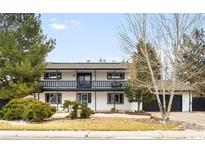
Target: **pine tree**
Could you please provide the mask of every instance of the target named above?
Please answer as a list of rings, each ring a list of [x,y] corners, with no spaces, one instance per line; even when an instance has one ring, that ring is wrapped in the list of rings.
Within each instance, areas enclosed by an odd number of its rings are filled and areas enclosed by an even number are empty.
[[[39,89],[40,85],[38,81],[42,75],[46,66],[45,58],[50,51],[54,48],[55,44],[55,40],[51,39],[47,39],[47,36],[43,34],[41,27],[40,15],[27,13],[25,14],[0,14],[0,87],[0,99],[9,99],[23,97],[33,93]]]
[[[145,44],[143,41],[140,41],[137,45],[137,51],[133,53],[132,58],[131,56],[130,71],[130,78],[128,86],[126,86],[124,90],[129,102],[138,102],[138,108],[137,110],[139,111],[140,104],[141,102],[146,103],[150,101],[155,99],[155,95],[150,92],[147,86],[140,86],[142,85],[142,81],[148,84],[152,84],[151,76],[150,76],[146,60],[145,54],[143,52],[147,51],[150,59],[153,64],[152,66],[155,73],[153,74],[157,75],[157,78],[160,79],[160,65],[155,48],[150,44],[148,43]],[[146,46],[147,50],[143,50]]]
[[[194,29],[191,36],[185,35],[184,35],[183,39],[183,43],[181,49],[181,56],[179,56],[177,60],[178,60],[179,65],[177,73],[177,77],[181,80],[185,80],[195,88],[196,92],[203,95],[204,94],[205,96],[205,37],[204,30],[202,29]]]

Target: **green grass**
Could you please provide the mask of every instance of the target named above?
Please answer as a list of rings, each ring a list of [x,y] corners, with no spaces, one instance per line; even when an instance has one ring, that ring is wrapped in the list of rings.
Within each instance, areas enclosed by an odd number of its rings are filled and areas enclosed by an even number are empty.
[[[89,119],[85,119],[69,120],[70,119],[61,120],[49,121],[41,123],[25,123],[13,124],[9,122],[8,123],[0,122],[0,130],[46,130],[72,130],[76,131],[81,130],[104,131],[135,131],[139,130],[143,131],[154,130],[176,130],[177,126],[178,125],[171,124],[167,124],[165,125],[158,123],[145,122],[134,119],[120,118],[101,118],[93,117]]]

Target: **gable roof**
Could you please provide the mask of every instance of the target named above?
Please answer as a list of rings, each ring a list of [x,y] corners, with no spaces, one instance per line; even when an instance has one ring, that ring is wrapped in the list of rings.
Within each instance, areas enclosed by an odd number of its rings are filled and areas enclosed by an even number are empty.
[[[175,91],[190,91],[194,90],[191,86],[185,83],[178,80],[176,80],[175,85]],[[165,90],[169,90],[168,91],[172,89],[172,84],[173,86],[172,80],[165,80],[161,81],[163,80],[159,80],[156,82],[160,91],[163,90],[162,83],[163,82],[165,89]]]
[[[47,65],[47,69],[49,70],[56,69],[67,70],[84,69],[109,69],[107,70],[111,69],[114,70],[112,69],[121,70],[127,70],[128,68],[128,63],[122,62],[114,62],[110,63],[106,62],[95,62],[97,63],[90,62],[84,63],[86,62],[72,63],[58,63],[48,62]]]

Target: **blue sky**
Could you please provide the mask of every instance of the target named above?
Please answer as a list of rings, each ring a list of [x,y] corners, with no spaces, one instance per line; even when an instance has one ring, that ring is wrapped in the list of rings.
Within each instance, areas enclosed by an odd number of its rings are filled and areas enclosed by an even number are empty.
[[[120,25],[121,25],[124,19],[124,14],[41,14],[41,18],[43,31],[49,37],[56,39],[56,46],[54,50],[47,56],[47,61],[52,62],[85,62],[86,60],[97,61],[101,58],[107,61],[121,61],[122,59],[126,59],[127,55],[121,50],[120,46],[120,42],[118,34]]]

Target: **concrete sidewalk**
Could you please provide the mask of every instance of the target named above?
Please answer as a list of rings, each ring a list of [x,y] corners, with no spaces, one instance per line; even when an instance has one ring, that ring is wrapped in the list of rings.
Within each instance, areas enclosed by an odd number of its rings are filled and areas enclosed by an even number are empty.
[[[185,130],[187,131],[0,131],[0,138],[1,140],[12,139],[205,139],[205,131],[204,131]]]

